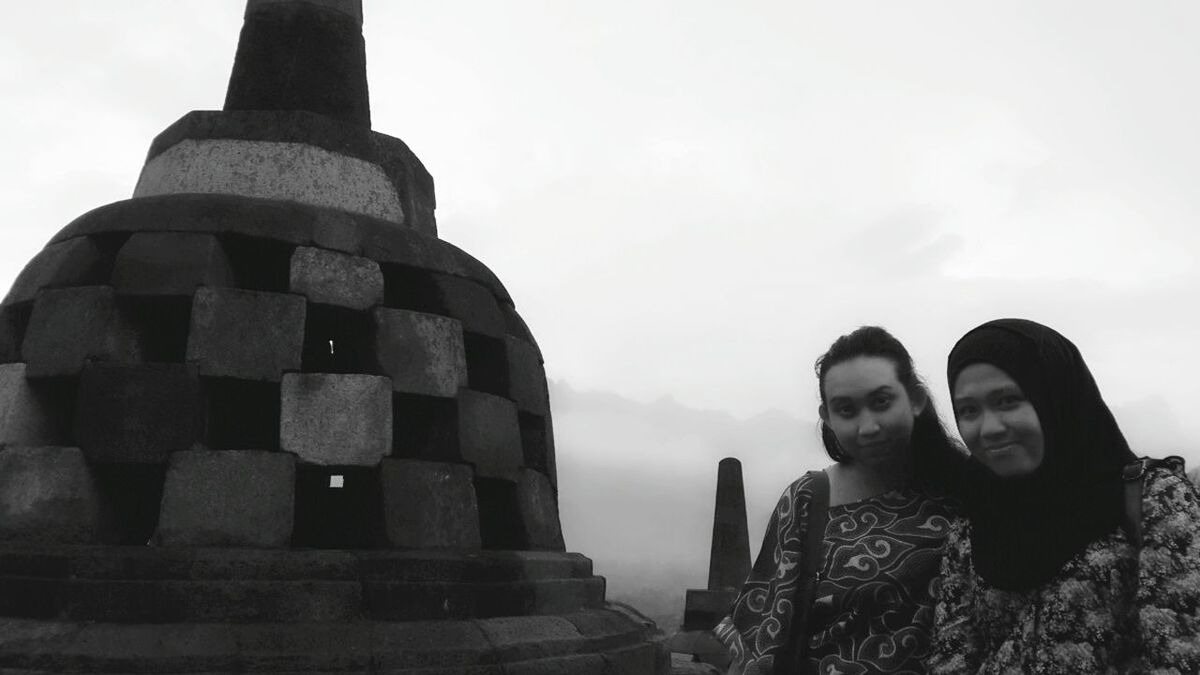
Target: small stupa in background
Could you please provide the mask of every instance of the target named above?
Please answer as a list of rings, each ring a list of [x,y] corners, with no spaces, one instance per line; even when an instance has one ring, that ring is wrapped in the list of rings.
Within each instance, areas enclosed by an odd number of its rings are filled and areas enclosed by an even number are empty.
[[[708,582],[706,589],[690,589],[686,591],[683,628],[668,641],[672,653],[692,655],[696,661],[719,666],[728,666],[729,655],[726,649],[716,640],[711,631],[721,619],[728,614],[751,569],[745,497],[741,463],[735,458],[725,458],[720,461],[718,469]]]
[[[559,523],[550,409],[541,353],[504,287],[482,263],[437,237],[433,179],[404,142],[371,130],[360,0],[249,0],[224,110],[190,112],[154,139],[132,199],[97,208],[66,226],[25,268],[0,306],[0,670],[18,672],[360,672],[387,673],[666,673],[669,664],[661,633],[637,612],[605,603],[605,585],[585,556],[566,552]]]

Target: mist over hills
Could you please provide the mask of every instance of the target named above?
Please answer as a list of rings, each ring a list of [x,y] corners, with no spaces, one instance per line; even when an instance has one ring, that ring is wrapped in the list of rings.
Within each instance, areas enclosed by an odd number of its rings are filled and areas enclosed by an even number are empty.
[[[560,496],[560,512],[568,550],[582,552],[594,561],[597,574],[607,577],[609,598],[630,603],[656,620],[666,632],[679,628],[686,589],[706,587],[718,462],[725,457],[737,457],[742,463],[746,494],[752,559],[756,554],[766,522],[781,492],[804,471],[828,465],[813,422],[777,410],[741,420],[725,412],[692,409],[667,398],[644,404],[612,393],[576,391],[563,382],[551,382]]]

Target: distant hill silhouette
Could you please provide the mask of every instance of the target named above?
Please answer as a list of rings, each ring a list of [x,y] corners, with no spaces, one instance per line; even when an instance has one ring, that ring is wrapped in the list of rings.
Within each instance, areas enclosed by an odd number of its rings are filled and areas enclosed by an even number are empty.
[[[656,620],[665,631],[678,630],[682,615],[685,590],[706,585],[718,461],[727,456],[737,457],[743,463],[752,557],[756,555],[767,520],[782,490],[803,472],[830,463],[821,448],[814,421],[776,411],[741,420],[723,412],[689,408],[667,398],[644,404],[609,392],[579,392],[560,382],[550,383],[561,499],[560,509],[568,550],[582,552],[594,560],[597,573],[608,577],[609,598],[630,603]]]

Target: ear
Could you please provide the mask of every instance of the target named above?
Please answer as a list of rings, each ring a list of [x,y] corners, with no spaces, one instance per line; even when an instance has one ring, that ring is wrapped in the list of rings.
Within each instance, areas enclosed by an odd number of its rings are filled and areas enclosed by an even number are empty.
[[[914,412],[914,418],[923,413],[928,403],[928,396],[923,388],[918,388],[914,395],[911,398],[912,405]]]
[[[823,403],[818,406],[818,414],[820,418],[823,422],[828,423],[829,418],[828,415],[828,411],[826,405]]]

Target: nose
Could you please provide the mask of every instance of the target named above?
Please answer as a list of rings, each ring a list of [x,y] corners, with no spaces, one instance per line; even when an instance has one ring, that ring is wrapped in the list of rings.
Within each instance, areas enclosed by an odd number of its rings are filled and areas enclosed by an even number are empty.
[[[860,436],[868,438],[878,434],[880,430],[880,426],[872,414],[864,414],[861,419],[859,425],[858,432]]]
[[[1000,416],[990,411],[984,410],[982,417],[980,431],[981,436],[986,439],[993,439],[1001,437],[1007,432],[1007,428]]]

